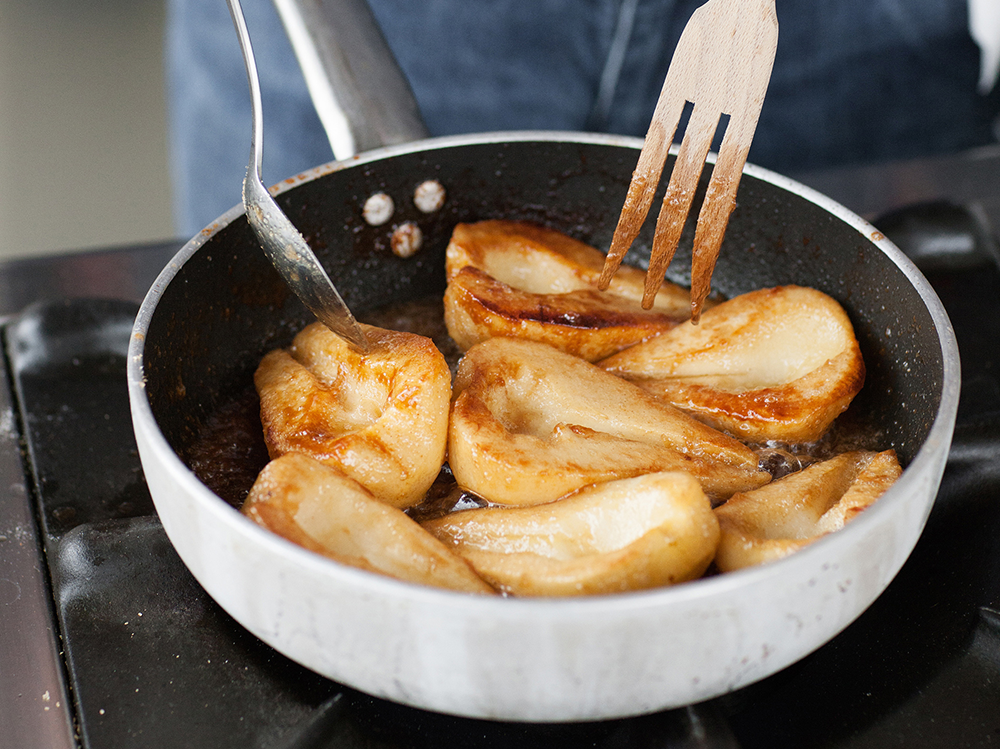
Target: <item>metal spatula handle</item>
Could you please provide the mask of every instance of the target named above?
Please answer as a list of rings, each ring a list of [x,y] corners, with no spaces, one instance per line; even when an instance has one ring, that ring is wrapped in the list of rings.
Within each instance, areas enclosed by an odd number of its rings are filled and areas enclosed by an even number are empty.
[[[336,158],[342,160],[361,152],[386,145],[407,143],[428,137],[428,132],[409,84],[397,63],[366,0],[273,0],[297,58],[313,102]]]

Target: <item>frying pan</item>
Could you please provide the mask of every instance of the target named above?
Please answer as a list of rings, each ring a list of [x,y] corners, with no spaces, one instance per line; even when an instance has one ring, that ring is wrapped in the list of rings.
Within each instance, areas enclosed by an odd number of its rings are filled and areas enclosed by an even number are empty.
[[[183,247],[153,285],[137,316],[130,346],[128,382],[136,438],[146,479],[165,531],[198,582],[243,626],[286,656],[332,679],[385,699],[456,715],[522,721],[592,720],[634,715],[705,700],[764,678],[820,647],[860,615],[888,584],[913,549],[931,508],[946,460],[958,404],[959,362],[953,331],[937,296],[913,264],[866,221],[800,183],[748,165],[712,284],[715,290],[730,296],[761,287],[792,283],[817,287],[839,300],[851,317],[868,368],[866,385],[838,425],[847,443],[897,451],[905,470],[895,485],[856,521],[783,561],[664,589],[574,600],[486,599],[408,584],[337,564],[263,530],[210,490],[190,466],[190,448],[206,421],[248,384],[263,353],[288,341],[310,318],[260,252],[240,207],[233,208]],[[642,143],[636,139],[571,133],[525,132],[442,138],[384,148],[315,169],[281,184],[276,199],[309,240],[352,309],[360,316],[386,303],[440,294],[444,287],[444,249],[455,222],[495,218],[529,219],[558,229],[606,250]],[[418,254],[401,259],[390,250],[390,228],[407,220],[418,224],[425,240]],[[393,197],[397,210],[390,224],[373,228],[361,218],[364,200],[377,191]],[[413,206],[413,190],[425,179],[437,179],[448,193],[443,209],[426,215]],[[639,237],[633,262],[643,264],[652,240],[650,230]],[[669,275],[682,283],[689,272],[681,250]],[[691,246],[690,226],[681,247]]]

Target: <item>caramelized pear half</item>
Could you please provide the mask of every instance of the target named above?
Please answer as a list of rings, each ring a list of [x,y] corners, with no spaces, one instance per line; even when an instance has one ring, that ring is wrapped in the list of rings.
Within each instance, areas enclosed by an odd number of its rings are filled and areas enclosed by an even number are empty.
[[[453,513],[425,523],[424,527],[472,564],[479,575],[501,591],[519,596],[562,596],[615,593],[674,584],[700,577],[714,557],[720,531],[710,503],[696,480],[686,473],[655,473],[587,487],[553,503],[531,507],[474,509]]]
[[[715,510],[721,529],[721,539],[716,558],[717,568],[725,572],[781,558],[800,549],[826,534],[841,528],[878,499],[902,473],[894,450],[881,452],[854,451],[817,463],[754,491],[735,495]]]
[[[260,398],[265,441],[271,458],[299,451],[340,469],[381,500],[397,507],[408,507],[420,501],[436,478],[444,461],[452,375],[444,358],[427,337],[362,325],[370,344],[370,351],[362,355],[319,322],[302,329],[289,349],[272,350],[262,359],[254,378]]]
[[[695,420],[630,383],[609,374],[582,359],[537,342],[495,337],[472,347],[461,360],[456,377],[449,432],[449,463],[459,486],[500,505],[531,505],[549,502],[590,484],[662,471],[682,470],[694,476],[710,496],[719,498],[760,486],[771,476],[759,470],[757,456],[740,442]]]
[[[817,440],[850,403],[863,385],[866,370],[850,320],[837,301],[817,290],[793,285],[749,292],[706,310],[697,326],[688,322],[600,362],[602,369],[630,381],[701,420],[753,443],[774,440],[795,443]]]
[[[470,593],[491,594],[496,592],[480,578],[470,566],[403,512],[376,499],[358,483],[335,468],[327,466],[304,454],[290,453],[268,463],[258,476],[241,511],[260,525],[296,544],[347,565],[393,577],[401,580]]]
[[[561,233],[528,223],[494,220],[456,226],[446,253],[447,288],[444,299],[445,319],[449,333],[463,351],[490,337],[512,336],[543,342],[593,362],[671,327],[690,316],[689,292],[679,286],[664,283],[650,311],[641,308],[644,274],[636,268],[622,266],[606,292],[598,291],[597,284],[606,257],[598,250]]]

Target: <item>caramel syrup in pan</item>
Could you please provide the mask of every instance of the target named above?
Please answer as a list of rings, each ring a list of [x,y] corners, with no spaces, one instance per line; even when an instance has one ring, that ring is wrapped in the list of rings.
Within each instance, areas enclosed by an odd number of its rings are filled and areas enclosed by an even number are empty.
[[[231,398],[213,413],[202,427],[185,457],[190,467],[211,490],[236,508],[241,506],[257,476],[268,460],[259,413],[259,400],[251,381],[237,388]],[[388,306],[359,316],[363,322],[383,328],[415,333],[431,338],[448,362],[453,374],[462,353],[448,334],[444,324],[441,297]],[[819,442],[804,444],[749,444],[758,455],[761,467],[776,479],[819,461],[850,450],[878,448],[863,445],[837,422]],[[416,520],[426,520],[452,511],[487,505],[486,501],[459,488],[446,464],[423,502],[407,511]]]

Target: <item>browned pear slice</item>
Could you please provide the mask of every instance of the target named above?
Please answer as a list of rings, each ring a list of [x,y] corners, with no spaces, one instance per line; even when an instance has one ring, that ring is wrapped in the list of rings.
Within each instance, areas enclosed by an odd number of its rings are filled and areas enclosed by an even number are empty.
[[[339,469],[364,486],[379,499],[399,508],[419,503],[439,473],[445,457],[451,376],[446,362],[429,338],[362,325],[370,344],[370,351],[362,355],[319,322],[302,329],[289,349],[278,349],[265,355],[254,376],[261,403],[261,415],[267,447],[272,458],[291,452],[302,452]]]
[[[754,491],[735,495],[715,510],[723,533],[715,561],[720,570],[729,571],[784,557],[811,543],[821,536],[841,528],[879,498],[900,475],[901,469],[893,449],[884,452],[854,451],[817,463]]]
[[[699,325],[686,323],[600,362],[602,368],[630,381],[705,422],[753,443],[767,441],[806,442],[818,439],[838,415],[844,411],[863,385],[866,368],[848,316],[834,299],[816,290],[793,285],[756,291],[735,297],[705,312]]]
[[[244,514],[262,526],[292,542],[344,564],[407,581],[471,593],[495,593],[468,564],[403,512],[376,499],[358,483],[335,468],[327,466],[304,454],[290,453],[268,463],[258,476],[242,508]]]
[[[584,360],[540,343],[510,338],[492,338],[471,348],[459,363],[449,431],[449,462],[459,486],[498,504],[527,505],[546,503],[592,483],[662,471],[679,470],[693,474],[711,497],[723,497],[767,483],[770,475],[758,469],[758,457],[743,444],[659,401],[635,385],[607,373]]]
[[[644,276],[639,269],[623,266],[606,292],[599,292],[597,285],[606,257],[596,249],[556,231],[526,223],[496,220],[456,226],[445,256],[448,285],[445,295],[445,320],[450,335],[463,350],[489,337],[514,336],[543,342],[591,361],[600,359],[673,326],[690,316],[690,298],[685,288],[665,283],[650,310],[641,308]]]
[[[481,577],[503,592],[521,596],[560,596],[617,593],[679,583],[700,577],[713,559],[719,536],[718,523],[698,482],[688,474],[675,472],[654,474],[593,485],[550,504],[529,507],[473,509],[454,513],[425,523],[424,527],[470,562]]]

